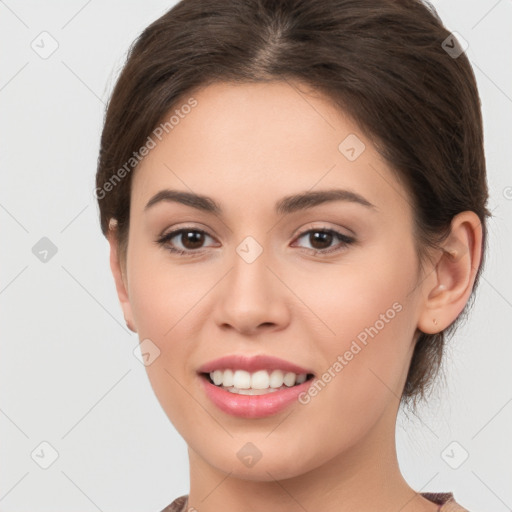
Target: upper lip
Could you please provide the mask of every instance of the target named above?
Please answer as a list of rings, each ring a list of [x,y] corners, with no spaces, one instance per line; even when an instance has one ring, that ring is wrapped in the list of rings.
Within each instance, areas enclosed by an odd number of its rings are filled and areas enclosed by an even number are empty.
[[[240,369],[251,373],[260,370],[282,370],[299,374],[313,374],[312,371],[285,360],[269,355],[261,355],[250,356],[243,354],[232,354],[208,362],[202,365],[198,370],[199,373],[209,373],[216,370],[233,369]]]

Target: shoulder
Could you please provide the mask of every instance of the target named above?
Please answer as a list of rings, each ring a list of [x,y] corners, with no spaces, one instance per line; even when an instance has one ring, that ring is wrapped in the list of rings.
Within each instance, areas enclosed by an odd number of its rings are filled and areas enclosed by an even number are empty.
[[[469,511],[457,503],[454,498],[452,493],[421,493],[422,496],[434,503],[441,505],[439,512],[469,512]]]
[[[187,512],[186,509],[188,499],[188,495],[184,495],[177,498],[169,505],[164,509],[160,512]]]

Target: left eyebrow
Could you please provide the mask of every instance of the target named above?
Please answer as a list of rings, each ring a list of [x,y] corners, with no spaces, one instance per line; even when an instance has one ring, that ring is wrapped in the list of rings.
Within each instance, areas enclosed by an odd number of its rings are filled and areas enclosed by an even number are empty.
[[[370,209],[378,210],[378,208],[362,196],[355,192],[343,189],[328,189],[330,190],[313,191],[309,191],[285,197],[276,203],[275,209],[277,214],[289,214],[301,210],[311,208],[326,202],[341,201],[350,202],[362,205]]]
[[[308,191],[301,193],[284,197],[277,202],[275,206],[275,212],[278,214],[289,214],[298,211],[311,208],[324,203],[336,201],[341,201],[350,202],[362,205],[370,209],[378,210],[378,208],[362,196],[353,191],[342,189],[332,189],[320,191]],[[178,190],[164,189],[155,194],[148,202],[144,209],[145,211],[154,205],[160,202],[176,202],[210,213],[222,216],[222,208],[213,198],[203,195]]]

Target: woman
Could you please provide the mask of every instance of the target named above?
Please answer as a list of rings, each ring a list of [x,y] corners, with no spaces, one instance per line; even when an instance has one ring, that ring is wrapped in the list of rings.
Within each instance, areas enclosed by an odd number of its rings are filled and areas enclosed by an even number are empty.
[[[174,501],[165,511],[375,511],[425,512],[463,510],[451,493],[420,493],[411,488],[400,473],[395,448],[395,424],[399,406],[425,399],[439,368],[446,335],[452,334],[478,283],[486,247],[487,190],[480,104],[474,76],[463,50],[432,9],[415,0],[247,0],[182,1],[148,27],[135,42],[109,102],[102,136],[96,183],[102,231],[110,243],[112,272],[127,325],[139,336],[150,382],[167,416],[189,445],[190,493]]]

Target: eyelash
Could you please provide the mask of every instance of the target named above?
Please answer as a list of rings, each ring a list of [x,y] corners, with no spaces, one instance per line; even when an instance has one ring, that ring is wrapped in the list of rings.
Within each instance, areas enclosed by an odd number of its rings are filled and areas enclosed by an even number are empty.
[[[340,240],[340,246],[333,249],[332,248],[320,250],[304,248],[308,251],[312,251],[314,255],[322,255],[336,253],[346,249],[350,245],[354,243],[355,239],[341,233],[335,230],[326,227],[324,228],[315,228],[307,230],[297,235],[296,239],[299,239],[311,233],[316,233],[318,232],[330,234],[336,237]],[[192,257],[202,253],[203,249],[187,250],[182,250],[168,245],[168,242],[173,238],[183,233],[190,232],[197,232],[213,238],[206,232],[200,229],[194,228],[188,228],[184,227],[170,232],[158,238],[156,242],[159,246],[163,246],[172,253],[182,256],[188,257]]]

